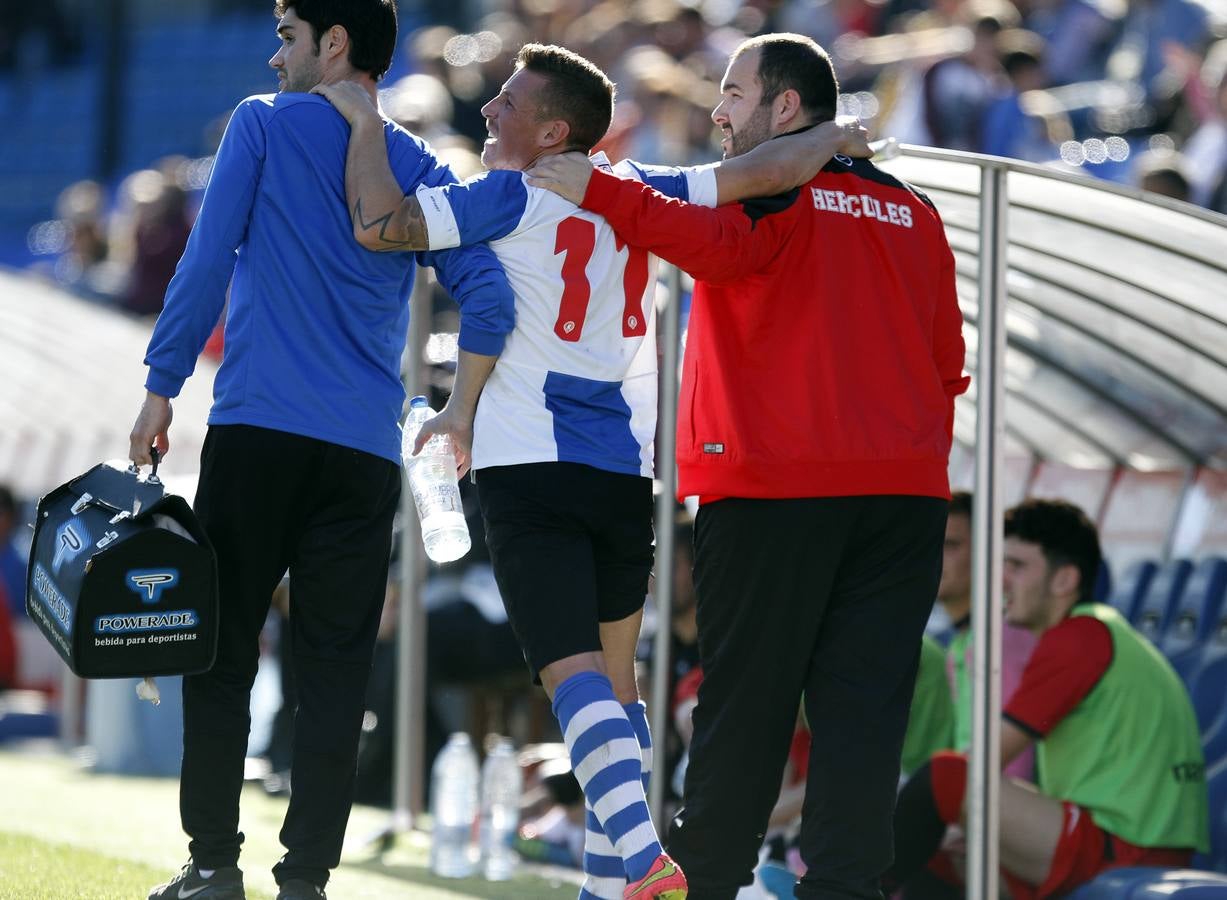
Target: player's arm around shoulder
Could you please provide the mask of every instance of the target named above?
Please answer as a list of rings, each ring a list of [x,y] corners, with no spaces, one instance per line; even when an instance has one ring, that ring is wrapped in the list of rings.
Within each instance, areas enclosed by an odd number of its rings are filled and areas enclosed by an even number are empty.
[[[758,197],[770,197],[789,191],[810,181],[837,154],[860,158],[872,156],[867,132],[857,119],[842,121],[826,121],[802,131],[785,134],[760,144],[744,154],[726,159],[716,165],[717,205]]]
[[[365,249],[381,252],[403,252],[430,249],[425,220],[416,197],[403,191],[392,170],[388,155],[383,118],[365,90],[354,82],[344,82],[317,85],[313,90],[334,105],[350,124],[350,135],[347,153],[345,181],[347,200],[355,238]]]
[[[363,248],[377,252],[406,252],[431,249],[428,225],[418,198],[412,193],[407,194],[403,191],[390,166],[382,120],[366,120],[362,125],[352,127],[346,166],[346,191],[354,238]]]
[[[482,172],[460,182],[418,186],[415,194],[425,221],[431,250],[471,246],[508,237],[527,226],[527,221],[539,216],[539,195],[534,203],[521,171],[500,169]]]

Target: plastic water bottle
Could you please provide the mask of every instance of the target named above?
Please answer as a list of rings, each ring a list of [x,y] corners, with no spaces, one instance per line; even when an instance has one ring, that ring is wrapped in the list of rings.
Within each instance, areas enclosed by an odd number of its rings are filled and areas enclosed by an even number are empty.
[[[472,875],[476,864],[470,850],[470,838],[478,813],[478,786],[479,774],[477,757],[467,734],[453,733],[432,766],[432,786],[431,809],[433,828],[430,858],[430,871],[442,877],[460,878]]]
[[[512,847],[518,829],[522,775],[511,739],[500,737],[485,761],[482,772],[479,836],[483,874],[489,881],[505,881],[513,876],[518,859]]]
[[[413,456],[413,446],[422,425],[435,414],[425,396],[415,396],[410,403],[410,409],[403,429],[402,458],[408,472],[410,484],[418,511],[425,550],[431,560],[441,563],[457,560],[469,551],[471,542],[461,502],[451,439],[445,435],[432,436],[417,456]]]

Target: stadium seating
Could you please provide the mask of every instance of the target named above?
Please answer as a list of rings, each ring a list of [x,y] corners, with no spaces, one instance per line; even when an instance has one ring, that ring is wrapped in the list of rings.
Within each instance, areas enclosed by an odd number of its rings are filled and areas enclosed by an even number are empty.
[[[1125,900],[1131,896],[1133,890],[1142,884],[1152,882],[1162,876],[1168,870],[1152,867],[1127,867],[1107,871],[1068,895],[1069,900]]]
[[[1143,560],[1134,563],[1127,568],[1119,578],[1115,580],[1107,601],[1131,622],[1135,622],[1139,611],[1158,567],[1154,561]]]
[[[1209,638],[1196,653],[1196,658],[1190,665],[1190,674],[1187,680],[1190,694],[1203,736],[1203,746],[1207,754],[1207,759],[1213,761],[1227,755],[1227,612],[1221,612],[1213,631]]]
[[[1220,873],[1227,873],[1227,804],[1215,810],[1211,809],[1212,850],[1206,867]]]
[[[22,104],[5,111],[5,140],[0,142],[0,223],[20,223],[27,227],[38,217],[50,214],[59,191],[74,181],[89,176],[94,169],[99,118],[93,99],[97,93],[89,69],[81,68],[60,72],[52,72],[32,82]]]
[[[1194,672],[1199,659],[1198,649],[1211,635],[1219,620],[1227,587],[1227,561],[1219,557],[1209,557],[1199,562],[1192,571],[1177,602],[1171,622],[1159,645],[1186,683]]]
[[[122,108],[116,172],[120,176],[150,165],[167,154],[201,155],[212,152],[215,135],[205,135],[208,124],[229,112],[244,95],[277,90],[277,82],[266,60],[277,50],[272,17],[263,10],[258,14],[246,14],[199,20],[177,18],[169,24],[137,24],[129,33],[130,47]],[[0,229],[24,228],[54,214],[54,201],[61,190],[76,180],[96,175],[100,166],[99,136],[102,125],[97,100],[98,60],[88,55],[74,67],[40,73],[6,110],[5,141],[0,142]],[[167,71],[190,65],[194,77],[167,77]]]
[[[1097,573],[1096,580],[1093,590],[1093,601],[1101,603],[1109,603],[1113,588],[1113,580],[1110,567],[1106,559],[1102,559]]]
[[[129,171],[146,166],[168,153],[195,155],[211,152],[210,138],[203,136],[209,122],[226,115],[245,95],[276,91],[275,75],[266,62],[278,47],[272,29],[276,24],[270,15],[212,18],[207,24],[177,21],[143,25],[134,29],[123,124],[126,138],[121,169]],[[162,73],[173,67],[190,67],[195,77],[167,82]]]
[[[1210,819],[1210,827],[1211,849],[1209,855],[1199,855],[1193,863],[1199,867],[1227,872],[1227,758],[1207,769],[1206,778]]]
[[[1227,666],[1221,665],[1211,668],[1203,682],[1205,686],[1204,694],[1211,695],[1217,692],[1216,701],[1219,715],[1212,718],[1210,724],[1203,729],[1203,752],[1210,768],[1227,759]]]
[[[1227,877],[1207,872],[1191,870],[1173,870],[1165,873],[1156,880],[1137,886],[1128,896],[1130,900],[1215,900],[1227,900]]]
[[[1069,900],[1157,900],[1174,897],[1183,900],[1227,900],[1227,876],[1202,870],[1184,869],[1162,869],[1146,867],[1131,867],[1110,870],[1068,895]]]
[[[1157,646],[1161,643],[1169,626],[1178,601],[1192,569],[1192,563],[1186,559],[1168,561],[1158,568],[1142,601],[1134,622],[1136,629]]]

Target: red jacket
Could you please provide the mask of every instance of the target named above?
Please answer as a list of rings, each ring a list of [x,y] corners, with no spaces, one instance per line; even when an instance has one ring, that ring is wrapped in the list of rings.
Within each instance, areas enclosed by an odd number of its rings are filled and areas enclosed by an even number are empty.
[[[890,494],[949,497],[947,467],[952,435],[954,398],[966,389],[961,315],[956,298],[954,260],[939,217],[926,197],[866,161],[836,158],[805,186],[789,194],[711,209],[664,197],[643,184],[595,171],[581,205],[604,216],[622,237],[689,271],[697,279],[684,359],[678,427],[679,496],[772,498]]]

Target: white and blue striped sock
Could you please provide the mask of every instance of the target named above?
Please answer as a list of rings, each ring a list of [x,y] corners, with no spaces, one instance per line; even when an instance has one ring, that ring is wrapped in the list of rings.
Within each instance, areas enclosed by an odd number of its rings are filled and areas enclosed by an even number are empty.
[[[643,877],[662,850],[650,817],[643,788],[641,755],[639,741],[623,707],[618,704],[608,677],[596,672],[581,672],[567,679],[555,691],[553,710],[560,723],[576,777],[583,789],[594,818],[622,864],[622,876],[633,881]],[[591,863],[597,871],[590,871],[587,851],[584,870],[599,879],[613,878],[612,866],[606,869],[612,856],[596,853]],[[600,898],[610,885],[598,885],[602,892],[592,894]]]
[[[583,866],[585,878],[579,894],[579,900],[621,900],[627,883],[626,872],[621,858],[605,833],[590,804],[585,802],[586,827]]]
[[[579,900],[620,900],[627,882],[621,860],[592,810],[591,804],[585,803],[586,828],[583,867],[586,877],[579,895]],[[640,701],[622,705],[640,744],[642,781],[646,795],[648,790],[653,766],[652,743],[645,705]]]

